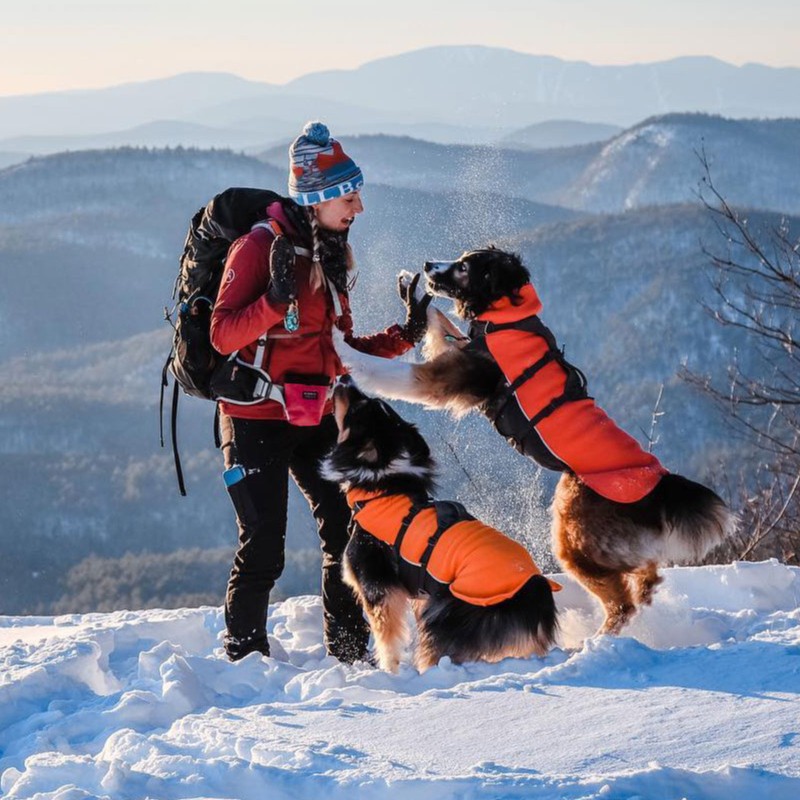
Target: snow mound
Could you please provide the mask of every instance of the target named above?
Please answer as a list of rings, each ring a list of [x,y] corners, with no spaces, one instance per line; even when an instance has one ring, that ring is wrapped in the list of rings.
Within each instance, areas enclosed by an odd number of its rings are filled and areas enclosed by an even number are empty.
[[[271,606],[269,630],[274,658],[252,655],[234,665],[225,660],[218,642],[224,625],[220,608],[208,608],[31,618],[0,617],[0,791],[3,797],[63,800],[150,798],[384,798],[388,790],[403,798],[557,798],[610,800],[749,797],[788,800],[800,796],[800,569],[768,563],[669,569],[653,606],[637,617],[622,637],[592,636],[600,621],[600,611],[578,586],[560,575],[561,643],[546,658],[460,665],[445,660],[422,675],[406,663],[395,676],[361,665],[346,667],[324,654],[319,597],[299,597]]]

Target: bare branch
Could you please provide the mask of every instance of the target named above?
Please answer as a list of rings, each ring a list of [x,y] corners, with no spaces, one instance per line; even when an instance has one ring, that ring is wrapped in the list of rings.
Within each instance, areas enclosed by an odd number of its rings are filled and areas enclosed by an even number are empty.
[[[738,541],[729,545],[727,554],[744,559],[772,555],[794,562],[800,561],[800,365],[800,242],[785,215],[774,225],[758,224],[758,211],[749,216],[734,209],[713,183],[708,159],[704,146],[697,154],[704,171],[699,194],[722,244],[714,249],[700,245],[713,273],[711,287],[716,303],[704,302],[704,310],[739,343],[723,376],[715,380],[684,367],[679,376],[708,395],[724,413],[731,430],[752,446],[751,453],[765,459],[755,469],[746,457],[739,502],[746,529]]]

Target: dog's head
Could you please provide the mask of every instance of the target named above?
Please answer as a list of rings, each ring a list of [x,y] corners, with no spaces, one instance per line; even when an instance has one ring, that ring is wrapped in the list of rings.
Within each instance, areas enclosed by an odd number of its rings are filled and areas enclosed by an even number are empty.
[[[457,313],[464,319],[472,319],[483,312],[494,302],[504,297],[514,298],[521,287],[529,282],[530,274],[516,254],[505,252],[493,246],[466,252],[456,261],[429,261],[423,265],[429,293],[454,299]]]
[[[427,443],[414,425],[404,420],[382,399],[367,396],[359,390],[349,376],[342,376],[334,389],[334,413],[339,433],[336,446],[322,462],[321,473],[323,477],[341,484],[345,489],[358,488],[373,491],[401,492],[410,494],[431,492],[434,481],[434,465]]]

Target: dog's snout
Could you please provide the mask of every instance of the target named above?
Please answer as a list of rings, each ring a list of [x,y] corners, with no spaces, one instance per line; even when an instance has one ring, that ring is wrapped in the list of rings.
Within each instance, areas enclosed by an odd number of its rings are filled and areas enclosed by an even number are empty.
[[[339,376],[336,381],[333,388],[333,394],[334,400],[345,400],[349,403],[364,399],[366,396],[358,387],[354,379],[348,372]]]
[[[424,271],[426,275],[434,275],[445,271],[451,267],[454,262],[452,261],[426,261],[424,264]]]
[[[354,382],[348,373],[339,376],[335,382],[333,387],[332,394],[335,406],[342,404],[346,407],[349,403],[350,394],[354,388]]]

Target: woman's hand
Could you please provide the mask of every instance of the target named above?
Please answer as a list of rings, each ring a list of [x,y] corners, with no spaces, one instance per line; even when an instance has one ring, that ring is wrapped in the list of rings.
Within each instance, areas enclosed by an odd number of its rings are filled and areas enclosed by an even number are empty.
[[[427,310],[433,297],[425,292],[420,299],[416,295],[416,290],[421,276],[418,272],[409,283],[402,274],[398,279],[398,292],[406,307],[406,318],[403,328],[403,336],[409,342],[416,344],[423,338],[427,328]]]
[[[297,293],[294,267],[295,259],[295,248],[287,237],[280,235],[274,238],[271,245],[269,262],[270,272],[270,284],[268,292],[269,300],[275,303],[288,303],[295,299]]]

